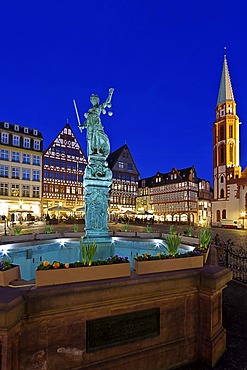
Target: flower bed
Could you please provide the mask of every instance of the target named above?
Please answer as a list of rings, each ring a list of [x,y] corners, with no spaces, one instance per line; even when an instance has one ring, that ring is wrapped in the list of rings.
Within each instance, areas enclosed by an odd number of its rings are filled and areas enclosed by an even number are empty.
[[[152,256],[146,253],[147,254],[137,256],[134,260],[134,269],[137,274],[146,274],[164,272],[180,270],[199,268],[203,267],[203,257],[199,251],[189,252],[185,254],[176,254],[174,258],[169,255],[159,254],[156,256]]]
[[[55,261],[51,265],[48,261],[44,261],[41,265],[38,266],[36,273],[36,285],[38,286],[53,285],[70,283],[90,281],[123,277],[130,276],[130,264],[127,257],[124,258],[120,256],[116,255],[105,260],[101,260],[93,261],[91,265],[84,264],[83,262],[67,263],[64,264],[59,262]]]
[[[0,263],[0,286],[8,286],[11,281],[16,280],[20,280],[20,267],[15,265],[13,265],[9,262],[3,261],[1,262]]]

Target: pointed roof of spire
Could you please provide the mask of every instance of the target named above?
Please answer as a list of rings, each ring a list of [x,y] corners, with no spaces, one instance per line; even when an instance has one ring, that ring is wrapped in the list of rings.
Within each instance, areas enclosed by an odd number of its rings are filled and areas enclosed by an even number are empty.
[[[235,101],[232,87],[231,82],[228,66],[227,61],[226,55],[225,53],[224,58],[223,66],[220,84],[219,92],[218,96],[217,105],[227,101]]]

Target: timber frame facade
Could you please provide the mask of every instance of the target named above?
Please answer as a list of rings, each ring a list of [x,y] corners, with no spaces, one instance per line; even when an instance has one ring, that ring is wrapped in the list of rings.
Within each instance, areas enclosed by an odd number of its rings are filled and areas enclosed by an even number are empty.
[[[124,145],[115,151],[110,154],[107,160],[110,169],[111,169],[113,174],[111,190],[110,191],[109,214],[109,219],[112,220],[116,219],[119,215],[129,211],[135,211],[136,205],[136,198],[138,195],[138,189],[139,171],[138,171],[132,156],[128,147],[125,143]]]
[[[177,222],[181,222],[189,224],[198,224],[202,226],[209,226],[211,218],[211,193],[209,181],[198,178],[194,166],[179,170],[173,168],[171,172],[165,173],[157,172],[157,174],[151,177],[139,180],[139,188],[136,208],[137,212],[148,212],[152,213],[157,221]]]
[[[59,205],[63,207],[68,207],[76,211],[76,207],[84,207],[83,192],[83,176],[85,168],[87,164],[87,160],[82,149],[75,136],[69,124],[67,123],[48,148],[43,152],[43,208],[44,214],[47,214],[48,208]]]

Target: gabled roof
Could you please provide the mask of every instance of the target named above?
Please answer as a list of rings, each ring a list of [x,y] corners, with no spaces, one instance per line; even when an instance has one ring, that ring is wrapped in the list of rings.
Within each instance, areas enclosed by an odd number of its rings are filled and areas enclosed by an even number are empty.
[[[51,154],[52,148],[53,147],[57,146],[58,147],[64,147],[77,149],[79,152],[80,159],[85,163],[87,163],[87,159],[71,127],[67,122],[66,124],[60,132],[51,143],[49,146],[43,153],[44,156]],[[71,134],[68,134],[68,130],[70,130]]]
[[[145,182],[145,186],[144,187],[149,187],[158,186],[162,185],[175,183],[183,181],[187,181],[189,180],[197,183],[199,179],[198,178],[194,166],[193,166],[182,169],[178,170],[179,169],[174,168],[169,172],[165,173],[157,172],[156,175],[146,178],[140,179],[138,183],[138,187],[143,187],[143,180]],[[157,177],[158,178],[162,179],[160,181],[156,181]],[[194,173],[194,177],[192,177],[193,172]],[[174,174],[176,174],[176,178],[175,179]],[[173,177],[170,176],[173,175]]]
[[[218,105],[227,101],[235,101],[232,87],[231,82],[228,66],[227,62],[226,55],[224,55],[224,59],[222,73],[221,78],[219,91],[218,95],[217,104]]]
[[[116,170],[122,172],[128,172],[133,173],[139,176],[139,172],[136,166],[130,151],[127,145],[128,144],[125,144],[115,151],[109,154],[107,160],[109,167],[112,171]],[[127,163],[131,163],[133,168],[131,170],[125,167],[125,168],[121,170],[118,165],[119,161]],[[125,156],[124,153],[128,152],[128,157]]]

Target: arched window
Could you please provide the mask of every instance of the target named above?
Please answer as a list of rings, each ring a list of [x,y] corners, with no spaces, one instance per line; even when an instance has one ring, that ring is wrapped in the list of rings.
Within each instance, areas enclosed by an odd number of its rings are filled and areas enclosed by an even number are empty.
[[[226,211],[224,208],[222,211],[222,219],[226,219]]]
[[[217,210],[216,212],[216,216],[217,222],[220,222],[220,210]]]
[[[220,198],[224,198],[224,189],[221,189],[220,192]]]
[[[224,181],[224,176],[221,176],[221,183],[225,182]]]

